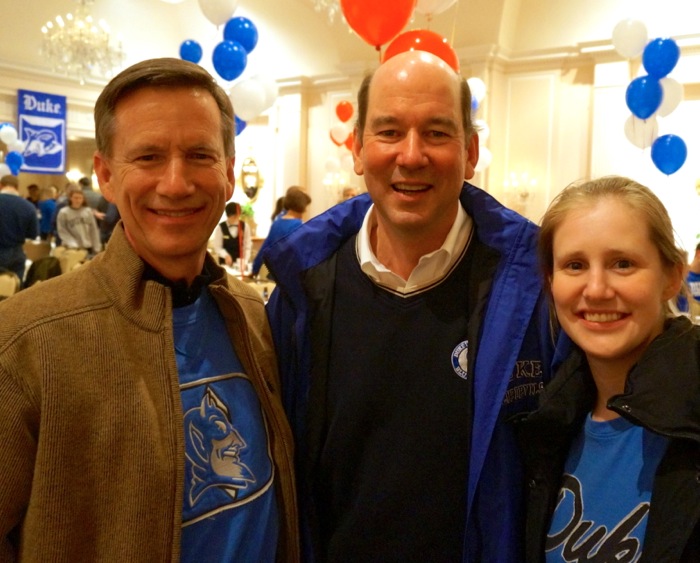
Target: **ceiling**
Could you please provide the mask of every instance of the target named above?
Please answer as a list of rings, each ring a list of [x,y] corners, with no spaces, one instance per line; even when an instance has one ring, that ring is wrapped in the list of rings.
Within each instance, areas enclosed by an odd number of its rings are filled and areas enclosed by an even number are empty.
[[[673,34],[696,32],[695,18],[691,16],[695,0],[665,0],[663,7],[656,1],[642,0],[470,0],[458,0],[453,6],[429,21],[425,15],[415,14],[407,29],[431,29],[448,38],[458,53],[465,53],[475,46],[496,45],[502,50],[519,52],[555,48],[592,41],[609,40],[614,23],[626,17],[635,16],[646,22],[652,34],[656,25],[665,36],[664,21],[673,20]],[[249,58],[247,70],[263,71],[278,80],[303,76],[314,77],[346,73],[349,68],[377,63],[378,56],[375,50],[352,32],[339,18],[331,25],[325,14],[315,12],[312,0],[240,0],[234,15],[244,15],[256,24],[259,34],[258,45]],[[126,65],[151,57],[179,56],[179,45],[186,39],[198,40],[204,51],[202,66],[209,67],[212,49],[222,38],[222,31],[205,18],[197,0],[185,0],[176,5],[161,0],[96,0],[91,10],[96,19],[105,18],[114,33],[121,35],[127,56]],[[41,27],[48,19],[74,11],[76,0],[3,0],[2,23],[6,32],[0,44],[0,64],[40,72],[52,70],[40,55]]]
[[[376,60],[374,49],[352,33],[339,17],[332,25],[325,14],[316,12],[312,0],[241,0],[234,14],[249,17],[259,30],[259,42],[249,59],[249,67],[265,60],[265,66],[274,66],[275,78],[330,75],[339,72],[339,64]],[[164,56],[179,56],[179,45],[186,39],[196,40],[202,45],[204,52],[203,67],[209,62],[213,48],[222,38],[222,32],[203,15],[197,0],[185,0],[179,4],[171,4],[161,0],[96,0],[90,11],[96,19],[105,18],[113,33],[121,35],[127,58],[126,65],[148,58]],[[3,4],[13,4],[12,9],[2,11],[3,28],[10,31],[0,43],[0,63],[46,72],[51,68],[40,56],[41,28],[47,21],[74,11],[77,4],[72,0],[3,0]],[[460,10],[466,7],[466,0],[462,0],[445,12],[435,17],[430,25],[433,30],[444,35],[450,34]],[[495,7],[504,0],[470,0],[472,4]],[[428,26],[424,16],[417,15],[412,24],[424,28]],[[462,29],[455,29],[455,35],[461,37]]]
[[[614,25],[623,18],[632,16],[646,22],[651,36],[698,33],[694,13],[697,0],[666,0],[662,5],[655,0],[457,0],[455,4],[429,21],[425,15],[416,14],[406,29],[431,29],[448,38],[458,54],[468,57],[475,49],[494,48],[506,53],[528,53],[609,40]],[[254,22],[259,32],[259,44],[249,57],[246,73],[264,73],[276,79],[346,75],[376,64],[378,56],[375,50],[356,35],[338,18],[332,25],[324,14],[315,12],[312,0],[239,0],[235,15],[244,15]],[[197,0],[185,0],[176,5],[161,0],[96,0],[91,9],[95,19],[105,18],[115,35],[122,36],[127,65],[150,57],[179,56],[179,45],[186,39],[196,40],[203,46],[204,57],[200,64],[211,71],[211,54],[215,45],[223,38],[222,31],[206,19]],[[48,20],[75,10],[76,0],[0,0],[3,4],[2,21],[5,33],[0,45],[0,67],[20,68],[24,71],[46,73],[51,71],[50,65],[40,56],[41,28]]]

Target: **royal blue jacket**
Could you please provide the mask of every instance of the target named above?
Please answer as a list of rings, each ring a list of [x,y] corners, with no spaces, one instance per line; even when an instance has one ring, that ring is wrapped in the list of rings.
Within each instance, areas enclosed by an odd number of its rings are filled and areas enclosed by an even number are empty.
[[[464,562],[522,562],[522,477],[517,445],[507,418],[534,409],[538,392],[549,379],[555,353],[536,255],[537,226],[503,206],[483,190],[466,183],[459,200],[474,222],[476,238],[500,254],[480,330],[479,348],[476,352],[474,388],[474,417],[469,467],[465,537]],[[278,356],[284,403],[296,438],[301,518],[305,526],[303,539],[307,561],[313,560],[313,501],[308,495],[313,464],[319,451],[323,431],[313,409],[309,410],[311,382],[326,365],[335,270],[335,253],[346,240],[358,232],[371,202],[369,195],[362,195],[334,207],[313,219],[266,251],[264,261],[278,283],[267,307]],[[527,387],[518,387],[516,364],[527,379]],[[503,406],[507,392],[512,399],[507,407]]]

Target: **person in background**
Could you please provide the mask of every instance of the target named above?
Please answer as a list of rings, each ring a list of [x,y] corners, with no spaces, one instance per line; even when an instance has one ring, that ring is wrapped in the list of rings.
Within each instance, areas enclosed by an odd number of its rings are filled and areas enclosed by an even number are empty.
[[[38,204],[40,200],[40,190],[38,184],[30,184],[27,188],[28,195],[26,198],[29,202],[37,208],[39,207]]]
[[[0,177],[0,267],[15,272],[21,282],[25,276],[26,258],[23,247],[26,240],[35,240],[39,235],[37,209],[30,203],[19,195],[19,183],[17,177],[12,175],[7,175]]]
[[[204,68],[181,59],[147,59],[124,70],[111,80],[98,97],[94,111],[97,150],[93,162],[103,195],[118,206],[122,218],[104,251],[82,267],[27,289],[0,304],[0,492],[0,559],[26,561],[150,561],[275,563],[299,561],[292,436],[282,408],[277,368],[263,303],[256,290],[228,275],[207,252],[207,245],[234,187],[234,114],[229,97]]]
[[[38,208],[40,213],[39,226],[40,236],[41,240],[51,240],[52,232],[52,221],[56,208],[56,188],[53,186],[49,186],[42,189],[38,205]]]
[[[291,186],[285,194],[283,206],[284,212],[279,220],[273,221],[268,235],[262,244],[253,262],[251,274],[254,278],[258,275],[263,264],[263,254],[266,249],[298,228],[302,225],[302,217],[311,201],[310,197],[300,186]]]
[[[241,272],[245,272],[246,266],[250,260],[252,245],[252,238],[250,231],[245,222],[241,221],[241,208],[239,203],[229,202],[226,206],[225,211],[227,219],[219,224],[218,228],[214,229],[212,244],[214,251],[220,262],[228,266],[232,266],[237,263],[241,268]]]
[[[281,196],[276,200],[275,207],[271,216],[271,223],[283,216],[285,212],[284,205],[284,196]]]
[[[669,317],[668,300],[677,294],[683,280],[684,252],[675,246],[672,223],[662,203],[648,188],[624,177],[613,176],[570,185],[555,198],[543,218],[539,245],[543,274],[560,326],[577,345],[541,395],[539,409],[520,423],[526,462],[529,500],[527,522],[527,562],[582,561],[700,562],[700,488],[697,481],[700,450],[700,329],[683,316]]]
[[[101,217],[101,218],[98,222],[98,226],[100,233],[100,239],[103,247],[106,246],[120,218],[119,211],[116,205],[108,201],[102,196],[97,210]]]
[[[57,221],[58,213],[65,207],[69,205],[68,193],[77,190],[81,190],[79,184],[72,182],[67,182],[64,186],[56,198],[56,203],[53,215],[51,220],[52,222],[52,239],[55,245],[57,246],[61,245],[61,242],[57,227]]]
[[[698,302],[700,302],[700,242],[696,246],[693,258],[689,265],[686,280],[689,289],[694,299]]]
[[[359,88],[353,151],[355,172],[364,176],[368,193],[353,198],[312,219],[266,252],[264,259],[277,283],[267,307],[281,370],[285,404],[297,440],[300,505],[307,558],[322,561],[425,561],[521,563],[522,497],[519,453],[509,418],[533,409],[543,384],[548,381],[554,350],[548,327],[548,313],[537,268],[537,227],[484,192],[464,181],[474,177],[479,144],[471,119],[471,95],[466,81],[442,60],[426,52],[412,51],[387,59]]]
[[[78,181],[78,185],[83,193],[85,198],[86,204],[89,208],[93,210],[97,210],[101,197],[100,193],[94,190],[93,187],[92,179],[88,177],[81,177]]]
[[[358,195],[358,192],[356,188],[351,186],[350,186],[343,188],[341,196],[340,202],[346,201],[349,199]]]
[[[92,210],[87,205],[83,191],[79,189],[73,189],[67,193],[69,204],[61,209],[57,215],[57,231],[63,246],[70,249],[83,249],[88,251],[88,257],[92,257],[101,250],[101,241],[97,223]]]

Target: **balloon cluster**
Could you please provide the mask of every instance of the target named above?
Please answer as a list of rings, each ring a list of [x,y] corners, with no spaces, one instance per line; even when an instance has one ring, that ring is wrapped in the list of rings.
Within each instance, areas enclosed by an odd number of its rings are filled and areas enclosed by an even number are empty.
[[[201,9],[206,18],[218,27],[223,26],[223,40],[216,45],[212,53],[212,64],[217,74],[225,81],[233,81],[240,77],[247,67],[249,54],[253,51],[258,42],[258,32],[256,26],[250,19],[241,16],[232,17],[238,5],[238,0],[198,0]],[[236,115],[236,135],[240,134],[245,129],[247,122],[271,107],[278,95],[278,88],[274,79],[261,73],[236,82],[231,89],[230,96]],[[180,58],[198,64],[203,56],[202,47],[196,40],[188,39],[180,44]]]
[[[330,137],[333,143],[339,147],[344,145],[348,150],[352,150],[353,140],[353,136],[352,129],[348,122],[353,115],[354,111],[353,105],[349,101],[343,100],[336,105],[336,115],[341,122],[330,128]]]
[[[24,162],[24,158],[23,153],[26,146],[25,142],[19,140],[17,131],[13,124],[7,122],[0,124],[0,139],[6,146],[8,151],[5,157],[4,163],[0,163],[0,177],[9,174],[18,175]]]
[[[473,119],[474,127],[479,136],[479,159],[475,168],[475,172],[482,172],[491,164],[492,158],[492,153],[485,144],[489,137],[490,133],[490,128],[485,120],[481,119]],[[477,114],[486,95],[486,85],[479,77],[471,77],[466,80],[471,93],[471,107],[472,115]]]
[[[433,14],[440,13],[454,4],[457,0],[393,0],[389,2],[377,2],[373,0],[340,0],[341,9],[348,25],[365,41],[380,51],[381,46],[391,41],[382,58],[383,62],[402,52],[417,50],[430,52],[442,59],[459,73],[459,64],[458,57],[446,38],[430,30],[420,29],[409,31],[399,34],[410,20],[414,11],[426,15],[430,21]]]
[[[613,31],[612,42],[617,52],[625,58],[632,58],[642,55],[642,63],[646,74],[632,80],[626,89],[626,103],[631,113],[625,124],[625,135],[632,144],[643,149],[651,146],[651,157],[654,164],[660,171],[668,175],[673,174],[681,168],[687,157],[687,147],[682,138],[672,134],[658,136],[659,125],[656,117],[665,117],[676,109],[683,97],[683,89],[680,83],[667,75],[675,68],[680,56],[680,49],[674,40],[669,38],[658,38],[648,41],[646,26],[638,20],[628,19],[618,22]]]

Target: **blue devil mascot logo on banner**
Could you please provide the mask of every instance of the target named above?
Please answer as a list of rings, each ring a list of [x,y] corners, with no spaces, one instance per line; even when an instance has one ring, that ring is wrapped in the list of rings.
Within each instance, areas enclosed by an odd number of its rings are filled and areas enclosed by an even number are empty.
[[[66,97],[27,90],[18,90],[18,115],[19,137],[25,144],[23,153],[24,161],[21,170],[25,172],[60,174],[65,172],[66,146]]]

